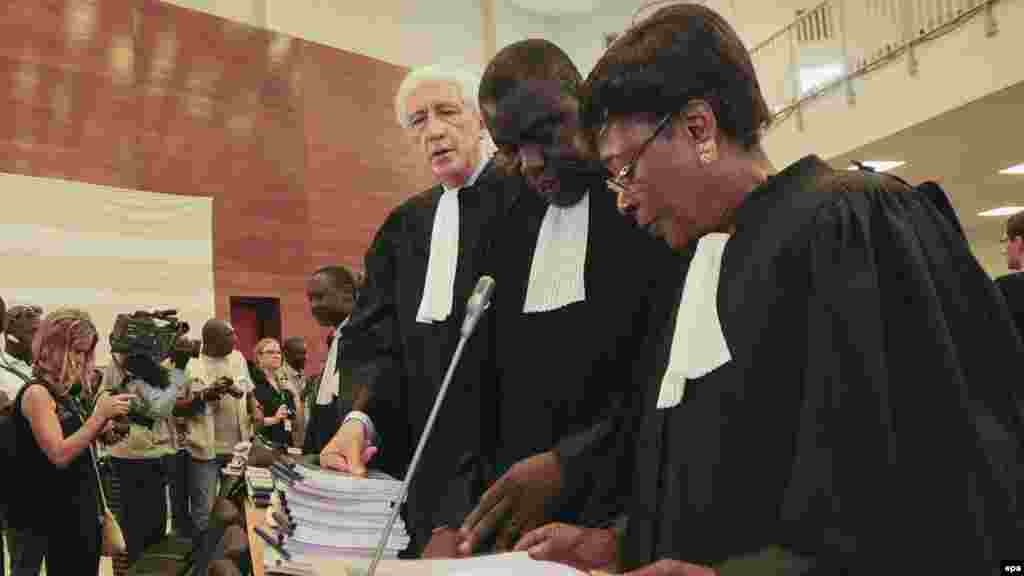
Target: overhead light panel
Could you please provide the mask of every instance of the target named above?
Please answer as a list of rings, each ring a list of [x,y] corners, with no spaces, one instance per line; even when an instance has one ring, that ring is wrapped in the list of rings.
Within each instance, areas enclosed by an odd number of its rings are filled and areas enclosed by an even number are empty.
[[[1020,206],[1004,206],[977,213],[980,216],[1003,217],[1012,215],[1024,211],[1024,207]]]
[[[1024,175],[1024,162],[1010,167],[1003,170],[999,171],[1000,174],[1013,175]]]
[[[859,163],[878,172],[885,172],[902,166],[907,163],[904,161],[879,161],[875,160],[873,161],[859,161]],[[860,169],[855,165],[851,165],[847,170],[854,171]]]

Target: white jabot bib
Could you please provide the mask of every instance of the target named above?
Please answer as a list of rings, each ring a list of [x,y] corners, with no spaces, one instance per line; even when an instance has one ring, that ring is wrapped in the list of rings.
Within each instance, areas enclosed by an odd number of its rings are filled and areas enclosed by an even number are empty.
[[[688,270],[679,306],[670,352],[669,364],[662,380],[657,405],[658,409],[675,407],[683,399],[686,381],[704,376],[732,359],[718,316],[717,297],[723,252],[730,236],[722,233],[712,233],[701,238]]]
[[[460,219],[458,193],[461,188],[449,189],[445,187],[436,210],[431,234],[430,249],[422,297],[416,318],[417,322],[426,323],[440,322],[446,320],[453,309],[454,287],[458,259]],[[467,181],[464,187],[472,186],[483,171],[489,159],[485,157],[474,173]]]
[[[585,284],[585,266],[587,253],[590,212],[589,191],[574,206],[562,207],[552,205],[548,207],[541,225],[533,255],[523,313],[552,311],[586,299]]]
[[[421,302],[417,314],[417,322],[431,323],[445,320],[451,312],[453,304],[453,294],[457,263],[459,240],[459,208],[456,190],[445,190],[442,195],[434,218],[427,270]]]

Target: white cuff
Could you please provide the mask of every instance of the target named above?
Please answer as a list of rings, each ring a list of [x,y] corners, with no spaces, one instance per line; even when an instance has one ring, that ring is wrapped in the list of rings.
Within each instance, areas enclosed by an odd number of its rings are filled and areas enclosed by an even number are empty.
[[[376,437],[376,433],[374,425],[371,418],[363,412],[357,411],[351,411],[346,416],[342,424],[343,425],[352,420],[356,420],[362,423],[366,432],[367,444],[371,446],[375,445]]]

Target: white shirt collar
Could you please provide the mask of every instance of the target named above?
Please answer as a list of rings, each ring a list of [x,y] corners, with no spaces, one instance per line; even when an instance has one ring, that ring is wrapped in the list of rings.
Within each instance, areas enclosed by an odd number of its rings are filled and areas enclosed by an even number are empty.
[[[487,165],[490,159],[486,154],[482,154],[481,159],[474,171],[462,186],[453,188],[450,188],[442,182],[443,191],[454,191],[456,192],[466,187],[472,186],[476,181]]]
[[[27,371],[30,376],[31,373],[31,365],[16,357],[6,352],[6,333],[0,333],[0,360],[7,365],[14,367],[22,371]]]

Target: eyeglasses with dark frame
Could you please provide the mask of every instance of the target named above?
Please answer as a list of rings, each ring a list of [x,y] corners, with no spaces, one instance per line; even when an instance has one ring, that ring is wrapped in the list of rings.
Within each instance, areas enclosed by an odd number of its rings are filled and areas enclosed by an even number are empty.
[[[652,134],[643,141],[637,149],[630,161],[620,169],[616,175],[610,179],[620,185],[624,185],[630,177],[631,178],[639,160],[648,147],[669,123],[675,112],[670,112],[663,117],[657,124]]]
[[[632,177],[643,154],[658,135],[662,132],[672,119],[674,112],[670,112],[654,126],[654,130],[639,146],[631,159],[616,174],[605,181],[609,190],[615,194],[616,199],[615,203],[620,211],[626,214],[632,211],[626,201],[626,196],[629,192],[629,181]]]

